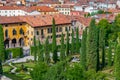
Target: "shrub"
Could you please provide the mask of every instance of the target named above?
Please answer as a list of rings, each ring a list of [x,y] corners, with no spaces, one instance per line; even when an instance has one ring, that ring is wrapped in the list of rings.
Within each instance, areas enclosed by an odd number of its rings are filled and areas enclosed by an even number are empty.
[[[18,57],[22,57],[23,53],[22,48],[9,48],[11,49],[6,49],[6,52],[10,52],[8,53],[12,52],[12,57],[14,58]],[[8,56],[8,55],[7,54],[7,56]]]

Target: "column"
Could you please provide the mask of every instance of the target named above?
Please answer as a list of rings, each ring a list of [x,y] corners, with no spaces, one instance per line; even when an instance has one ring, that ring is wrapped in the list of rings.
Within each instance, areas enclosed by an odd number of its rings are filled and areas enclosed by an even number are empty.
[[[16,40],[16,47],[20,47],[19,40]]]
[[[9,41],[9,48],[13,47],[12,46],[12,43],[10,39]]]

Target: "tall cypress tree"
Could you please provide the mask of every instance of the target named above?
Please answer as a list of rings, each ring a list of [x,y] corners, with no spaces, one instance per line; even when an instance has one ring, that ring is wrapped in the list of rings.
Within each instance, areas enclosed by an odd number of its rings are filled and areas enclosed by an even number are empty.
[[[120,44],[118,44],[116,49],[115,58],[115,66],[114,64],[115,68],[115,80],[120,80]]]
[[[104,68],[105,64],[105,32],[104,28],[100,28],[99,37],[99,49],[102,55],[102,68]]]
[[[62,32],[61,42],[61,46],[60,55],[60,59],[62,62],[65,58],[65,54],[64,41],[64,36]]]
[[[81,51],[80,55],[81,53],[80,57],[81,61],[80,61],[82,66],[85,71],[86,69],[86,60],[87,62],[86,57],[86,52],[87,48],[86,47],[87,35],[87,29],[84,30],[86,31],[83,31],[82,39],[81,44]]]
[[[102,68],[106,67],[105,66],[105,39],[102,47]]]
[[[56,32],[55,23],[55,19],[53,17],[52,24],[52,49],[53,57],[53,61],[56,63],[58,59],[57,51],[56,40]]]
[[[4,38],[3,29],[1,25],[0,26],[0,75],[2,75],[3,74],[2,61],[4,57],[5,51],[4,42]]]
[[[44,60],[43,52],[44,54],[43,50],[44,51],[42,46],[39,40],[38,50],[39,54],[38,55],[38,60],[39,62],[43,62]]]
[[[42,44],[41,43],[39,39],[38,50],[42,48]]]
[[[76,53],[79,53],[80,51],[80,47],[79,34],[79,29],[77,27],[76,32]]]
[[[45,42],[44,49],[45,57],[45,61],[48,65],[50,61],[50,60],[49,47],[48,46],[49,44],[48,37]]]
[[[34,61],[38,60],[37,59],[37,50],[36,41],[36,37],[34,35]]]
[[[69,34],[67,29],[67,34],[66,45],[66,54],[68,57],[69,53]]]
[[[91,23],[90,23],[88,35],[87,49],[87,63],[88,69],[92,69],[96,70],[97,62],[97,42],[96,44],[97,37],[95,36],[97,36],[95,32],[96,32],[96,30],[95,19],[92,19]]]
[[[96,31],[96,38],[97,50],[96,48],[97,56],[97,61],[96,66],[96,70],[97,72],[100,68],[100,63],[99,50],[99,28],[97,26]]]
[[[72,54],[75,53],[75,45],[74,34],[74,30],[72,28],[72,39],[71,48],[71,52]]]
[[[108,66],[112,66],[112,53],[111,42],[109,42],[109,48],[108,52],[109,50],[108,55]]]

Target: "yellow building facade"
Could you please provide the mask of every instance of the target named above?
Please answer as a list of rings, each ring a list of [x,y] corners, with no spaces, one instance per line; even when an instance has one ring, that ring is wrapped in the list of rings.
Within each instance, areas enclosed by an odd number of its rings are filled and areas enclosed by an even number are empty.
[[[4,36],[4,43],[6,48],[12,48],[17,47],[28,46],[32,44],[32,40],[33,38],[34,32],[31,26],[26,23],[20,22],[22,23],[18,23],[6,24],[1,25],[3,26]]]
[[[69,31],[69,37],[71,42],[71,37],[72,29],[71,22],[66,16],[62,15],[57,14],[59,15],[47,15],[41,16],[43,15],[31,16],[25,16],[19,17],[21,16],[15,17],[16,16],[8,17],[0,17],[1,18],[0,21],[1,26],[2,24],[4,35],[4,44],[6,48],[11,48],[18,47],[29,46],[33,45],[33,39],[35,35],[36,39],[37,40],[42,42],[40,43],[44,43],[47,37],[48,37],[49,41],[50,44],[52,41],[52,24],[53,16],[56,22],[56,38],[57,44],[60,44],[61,40],[61,36],[63,32],[64,36],[64,38],[66,42],[67,30]]]

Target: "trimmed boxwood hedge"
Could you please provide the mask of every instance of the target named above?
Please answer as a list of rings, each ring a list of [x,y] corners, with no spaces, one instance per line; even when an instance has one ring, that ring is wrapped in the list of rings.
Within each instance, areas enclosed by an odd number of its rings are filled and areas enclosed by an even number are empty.
[[[23,56],[23,52],[22,48],[8,48],[10,49],[6,49],[6,50],[7,53],[11,53],[12,51],[12,56],[13,58],[22,57]]]

